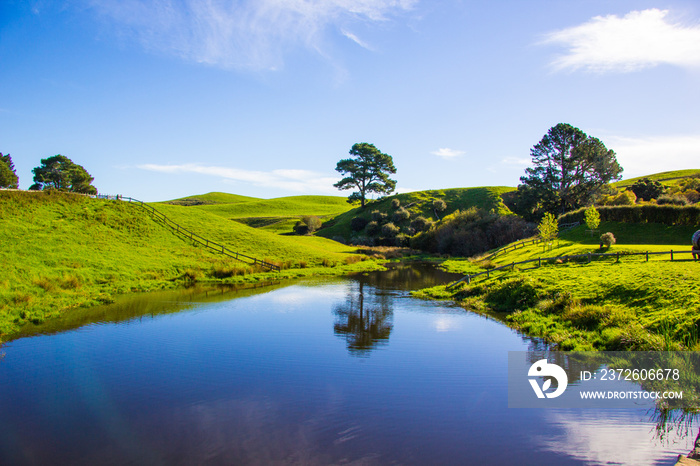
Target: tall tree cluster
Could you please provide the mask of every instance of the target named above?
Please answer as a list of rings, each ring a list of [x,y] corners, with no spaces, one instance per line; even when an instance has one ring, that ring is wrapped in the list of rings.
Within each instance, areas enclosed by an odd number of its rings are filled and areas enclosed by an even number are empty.
[[[82,166],[74,163],[67,157],[60,154],[41,160],[41,165],[33,169],[34,177],[34,184],[28,189],[33,190],[42,190],[51,189],[88,194],[97,194],[97,189],[91,184],[94,179]]]
[[[0,188],[18,189],[18,177],[16,174],[16,170],[12,161],[10,154],[4,155],[0,152]]]
[[[516,201],[516,211],[527,218],[538,219],[546,212],[561,213],[590,204],[599,193],[602,187],[612,181],[621,179],[622,169],[616,159],[615,152],[606,148],[601,141],[568,124],[560,123],[550,129],[540,142],[531,149],[531,154],[533,166],[526,169],[526,175],[520,178]]]

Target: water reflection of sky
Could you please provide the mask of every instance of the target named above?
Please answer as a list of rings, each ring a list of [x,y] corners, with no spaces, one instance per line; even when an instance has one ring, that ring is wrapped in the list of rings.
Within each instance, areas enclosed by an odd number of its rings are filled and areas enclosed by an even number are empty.
[[[0,464],[194,464],[198,463],[229,464],[484,464],[493,465],[668,464],[668,459],[688,450],[693,442],[666,446],[653,442],[653,427],[641,413],[508,409],[507,404],[507,353],[527,349],[532,343],[498,322],[442,303],[412,299],[406,292],[376,289],[368,282],[335,279],[307,285],[295,285],[234,300],[204,304],[195,309],[117,324],[88,326],[75,331],[14,341],[2,349],[7,354],[0,366]],[[345,335],[337,335],[338,308],[349,314],[362,302],[364,319],[368,312],[382,312],[381,345],[369,338],[361,357],[349,350]]]
[[[697,428],[689,430],[694,433],[690,436],[681,436],[682,432],[675,430],[664,439],[658,437],[654,423],[649,421],[649,414],[645,411],[633,412],[622,410],[552,410],[545,412],[544,419],[561,432],[551,437],[535,436],[537,442],[545,449],[560,452],[565,452],[573,458],[582,460],[589,464],[606,464],[644,466],[650,466],[664,464],[674,464],[679,451],[686,453],[692,449]]]

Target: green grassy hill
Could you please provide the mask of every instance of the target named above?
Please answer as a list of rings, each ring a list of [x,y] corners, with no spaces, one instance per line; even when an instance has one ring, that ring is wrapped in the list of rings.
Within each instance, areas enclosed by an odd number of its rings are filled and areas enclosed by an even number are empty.
[[[376,210],[391,215],[394,210],[392,206],[392,201],[397,198],[402,206],[411,213],[411,218],[421,215],[429,219],[436,219],[436,214],[433,208],[433,202],[438,199],[443,200],[447,207],[446,211],[437,213],[441,219],[457,210],[464,210],[474,206],[486,210],[493,210],[503,213],[509,212],[501,198],[502,193],[513,191],[514,187],[475,187],[473,188],[455,188],[451,189],[419,191],[394,195],[381,200],[368,203],[364,208],[357,207],[342,214],[327,222],[317,234],[328,238],[339,237],[350,239],[353,235],[350,224],[353,217],[360,217],[370,220],[372,212]]]
[[[165,202],[170,204],[181,205],[200,205],[223,204],[231,204],[243,202],[256,201],[260,199],[233,194],[218,192],[212,192],[207,194],[195,195],[173,200]]]
[[[672,263],[669,255],[651,255],[648,263],[645,256],[625,256],[627,252],[649,252],[689,251],[691,236],[698,227],[602,222],[600,232],[612,231],[618,242],[604,252],[621,254],[619,263],[613,257],[588,263],[584,260],[541,265],[531,263],[492,273],[489,279],[480,275],[469,285],[464,284],[451,291],[438,287],[421,292],[422,296],[454,300],[471,309],[494,313],[506,323],[531,335],[545,338],[564,350],[635,350],[700,349],[700,263],[692,260],[690,254],[678,255]],[[484,271],[484,267],[505,265],[525,260],[600,252],[598,234],[592,236],[583,225],[562,234],[549,250],[541,244],[528,245],[502,253],[484,261],[448,260],[442,264],[449,271],[473,274]]]
[[[637,177],[616,182],[611,184],[616,187],[620,188],[632,185],[634,182],[643,178],[648,178],[654,181],[658,181],[665,185],[673,184],[679,180],[690,177],[696,176],[700,176],[700,169],[688,169],[684,170],[670,171]]]
[[[234,222],[200,208],[179,205],[155,204],[158,209],[183,226],[204,237],[222,244],[231,250],[280,263],[286,269],[279,274],[269,273],[244,277],[240,274],[257,272],[234,260],[190,243],[151,218],[144,209],[135,204],[102,200],[62,193],[0,191],[0,234],[3,239],[0,257],[0,339],[28,322],[39,322],[59,315],[70,308],[111,301],[115,295],[132,291],[143,291],[175,286],[183,280],[217,280],[223,277],[230,281],[276,276],[281,278],[311,273],[339,273],[343,270],[378,267],[375,263],[354,264],[361,259],[352,248],[324,238],[309,236],[282,236]],[[290,204],[288,214],[297,214]]]
[[[293,196],[269,199],[250,198],[222,193],[209,193],[166,202],[168,204],[183,205],[202,210],[246,225],[251,227],[265,230],[277,234],[291,234],[294,226],[303,216],[317,216],[324,220],[328,220],[352,208],[345,197],[312,195],[300,196]]]

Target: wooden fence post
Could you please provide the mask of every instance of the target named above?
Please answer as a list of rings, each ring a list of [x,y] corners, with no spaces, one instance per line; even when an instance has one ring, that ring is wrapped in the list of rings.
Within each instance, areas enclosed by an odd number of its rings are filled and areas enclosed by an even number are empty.
[[[539,257],[538,260],[538,267],[541,267],[541,257]]]
[[[649,253],[650,252],[646,251],[646,262],[650,261],[649,260]]]
[[[672,249],[670,252],[671,261],[672,261],[674,260],[673,251]]]

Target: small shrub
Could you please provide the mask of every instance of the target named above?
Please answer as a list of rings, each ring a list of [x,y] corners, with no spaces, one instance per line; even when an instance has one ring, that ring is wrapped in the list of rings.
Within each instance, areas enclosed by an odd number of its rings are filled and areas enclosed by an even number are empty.
[[[611,232],[603,233],[600,237],[600,243],[601,247],[610,247],[616,243],[616,240],[614,236]]]
[[[398,247],[408,247],[410,244],[410,238],[407,234],[401,233],[396,236],[395,241],[395,245]]]
[[[350,224],[352,231],[360,231],[364,229],[368,223],[368,220],[362,217],[353,217]]]
[[[636,196],[633,192],[629,190],[625,190],[618,195],[613,199],[611,204],[617,206],[634,205],[636,202]]]
[[[446,210],[446,203],[441,199],[437,199],[433,201],[433,208],[438,212],[442,212]]]
[[[492,309],[500,311],[510,311],[526,309],[533,306],[540,300],[542,293],[541,288],[535,285],[530,279],[520,277],[506,280],[493,286],[485,295],[484,300]]]
[[[381,230],[381,227],[378,222],[373,220],[373,221],[369,222],[365,228],[365,231],[367,235],[371,236],[375,236],[379,234]]]
[[[397,209],[399,209],[400,205],[400,200],[398,199],[393,199],[391,203],[392,208],[396,210]]]
[[[429,220],[422,216],[417,216],[411,223],[411,227],[417,232],[421,232],[429,230],[433,223],[433,222]]]
[[[397,223],[407,220],[410,218],[410,214],[407,210],[402,207],[401,207],[394,213],[393,217],[393,221]]]
[[[385,223],[388,217],[389,216],[385,213],[381,212],[377,210],[374,210],[371,214],[372,220],[376,221],[377,223],[381,224]]]
[[[299,268],[303,269],[307,267],[307,262],[303,260],[299,260],[301,261],[298,261]]]
[[[307,225],[302,221],[298,221],[293,228],[295,234],[300,235],[305,235],[309,233],[309,230]]]
[[[685,191],[681,194],[683,194],[689,203],[695,203],[699,201],[700,201],[700,193],[697,191],[693,189]]]
[[[683,206],[688,204],[688,199],[682,196],[676,195],[661,195],[657,200],[658,205],[676,205]]]
[[[309,232],[313,232],[318,230],[321,226],[322,222],[320,218],[316,216],[306,216],[302,218],[302,220],[307,226]]]
[[[401,230],[396,225],[390,222],[386,224],[381,227],[381,231],[383,236],[391,238],[395,237],[399,232]]]
[[[335,267],[336,265],[337,264],[333,261],[327,258],[323,258],[322,261],[322,266],[325,267]]]

